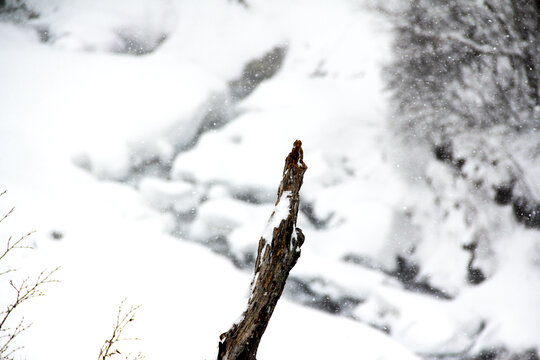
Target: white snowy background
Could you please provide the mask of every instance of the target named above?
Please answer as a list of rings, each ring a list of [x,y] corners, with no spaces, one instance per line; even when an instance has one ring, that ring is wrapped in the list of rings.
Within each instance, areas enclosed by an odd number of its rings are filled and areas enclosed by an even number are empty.
[[[391,55],[391,24],[362,0],[251,0],[248,7],[228,0],[27,0],[25,9],[2,16],[0,24],[0,191],[9,190],[0,200],[0,215],[16,205],[15,213],[0,225],[0,241],[36,229],[30,240],[36,250],[16,252],[4,266],[18,267],[18,278],[60,266],[55,283],[45,287],[46,295],[24,305],[18,313],[34,325],[19,337],[21,359],[95,359],[110,330],[120,301],[141,305],[126,335],[142,339],[121,344],[126,352],[141,352],[149,359],[212,359],[220,336],[242,312],[247,298],[254,251],[273,207],[285,157],[296,139],[302,139],[307,170],[301,194],[303,205],[298,222],[307,237],[301,255],[261,344],[258,359],[373,359],[466,358],[487,350],[502,349],[516,355],[540,347],[540,232],[517,223],[509,207],[495,205],[490,192],[472,191],[470,185],[421,146],[407,146],[395,135],[381,72]],[[462,247],[473,242],[479,245],[474,264],[487,278],[475,286],[466,279],[471,253]],[[497,174],[481,173],[471,160],[464,170],[495,183]],[[12,296],[5,275],[0,284],[0,304],[7,304]],[[245,79],[246,65],[258,59],[260,68],[251,74],[264,80]],[[531,176],[533,187],[538,185],[538,177]]]

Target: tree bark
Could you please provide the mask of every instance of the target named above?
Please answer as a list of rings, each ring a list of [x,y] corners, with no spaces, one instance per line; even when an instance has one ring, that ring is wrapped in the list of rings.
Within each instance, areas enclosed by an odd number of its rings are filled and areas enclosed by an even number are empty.
[[[300,249],[304,241],[304,236],[300,228],[296,228],[296,224],[299,205],[299,191],[303,181],[303,176],[307,168],[303,160],[302,142],[296,139],[291,153],[286,157],[282,180],[279,187],[275,209],[270,217],[267,230],[259,240],[258,251],[248,304],[239,322],[235,323],[229,330],[220,336],[220,340],[217,360],[255,360],[257,351],[260,341],[282,292],[289,273],[300,256]]]

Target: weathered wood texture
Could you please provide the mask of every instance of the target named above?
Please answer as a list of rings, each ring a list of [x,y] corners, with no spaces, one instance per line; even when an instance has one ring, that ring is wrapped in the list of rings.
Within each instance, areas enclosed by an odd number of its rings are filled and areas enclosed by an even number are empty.
[[[276,305],[281,295],[290,271],[296,263],[300,255],[300,249],[304,241],[302,230],[296,227],[297,216],[299,207],[299,191],[303,181],[303,177],[307,167],[303,161],[302,141],[296,140],[291,152],[286,158],[282,181],[278,190],[276,206],[269,220],[268,229],[259,241],[258,251],[248,304],[246,309],[240,321],[234,324],[231,329],[221,335],[217,360],[255,360],[258,346]]]

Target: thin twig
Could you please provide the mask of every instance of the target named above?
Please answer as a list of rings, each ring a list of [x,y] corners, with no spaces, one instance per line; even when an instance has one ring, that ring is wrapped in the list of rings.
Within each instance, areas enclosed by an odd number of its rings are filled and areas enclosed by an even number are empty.
[[[20,245],[23,241],[35,232],[36,231],[32,231],[22,236],[16,241],[13,243],[11,243],[12,239],[12,235],[8,238],[6,248],[2,254],[0,254],[0,261],[5,257],[12,251],[16,249],[33,249],[33,247],[29,245]]]

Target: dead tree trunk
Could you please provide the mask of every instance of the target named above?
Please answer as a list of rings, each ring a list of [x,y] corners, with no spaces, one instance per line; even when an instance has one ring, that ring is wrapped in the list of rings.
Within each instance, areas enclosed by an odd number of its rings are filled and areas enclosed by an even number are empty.
[[[260,341],[283,290],[289,273],[300,256],[300,249],[304,241],[304,236],[300,228],[296,228],[296,223],[299,206],[299,192],[307,166],[303,161],[302,141],[296,140],[291,153],[287,156],[282,180],[278,190],[277,199],[274,211],[270,217],[267,229],[259,241],[258,251],[248,304],[246,309],[240,321],[234,324],[231,329],[221,335],[217,360],[255,360],[257,351]]]

